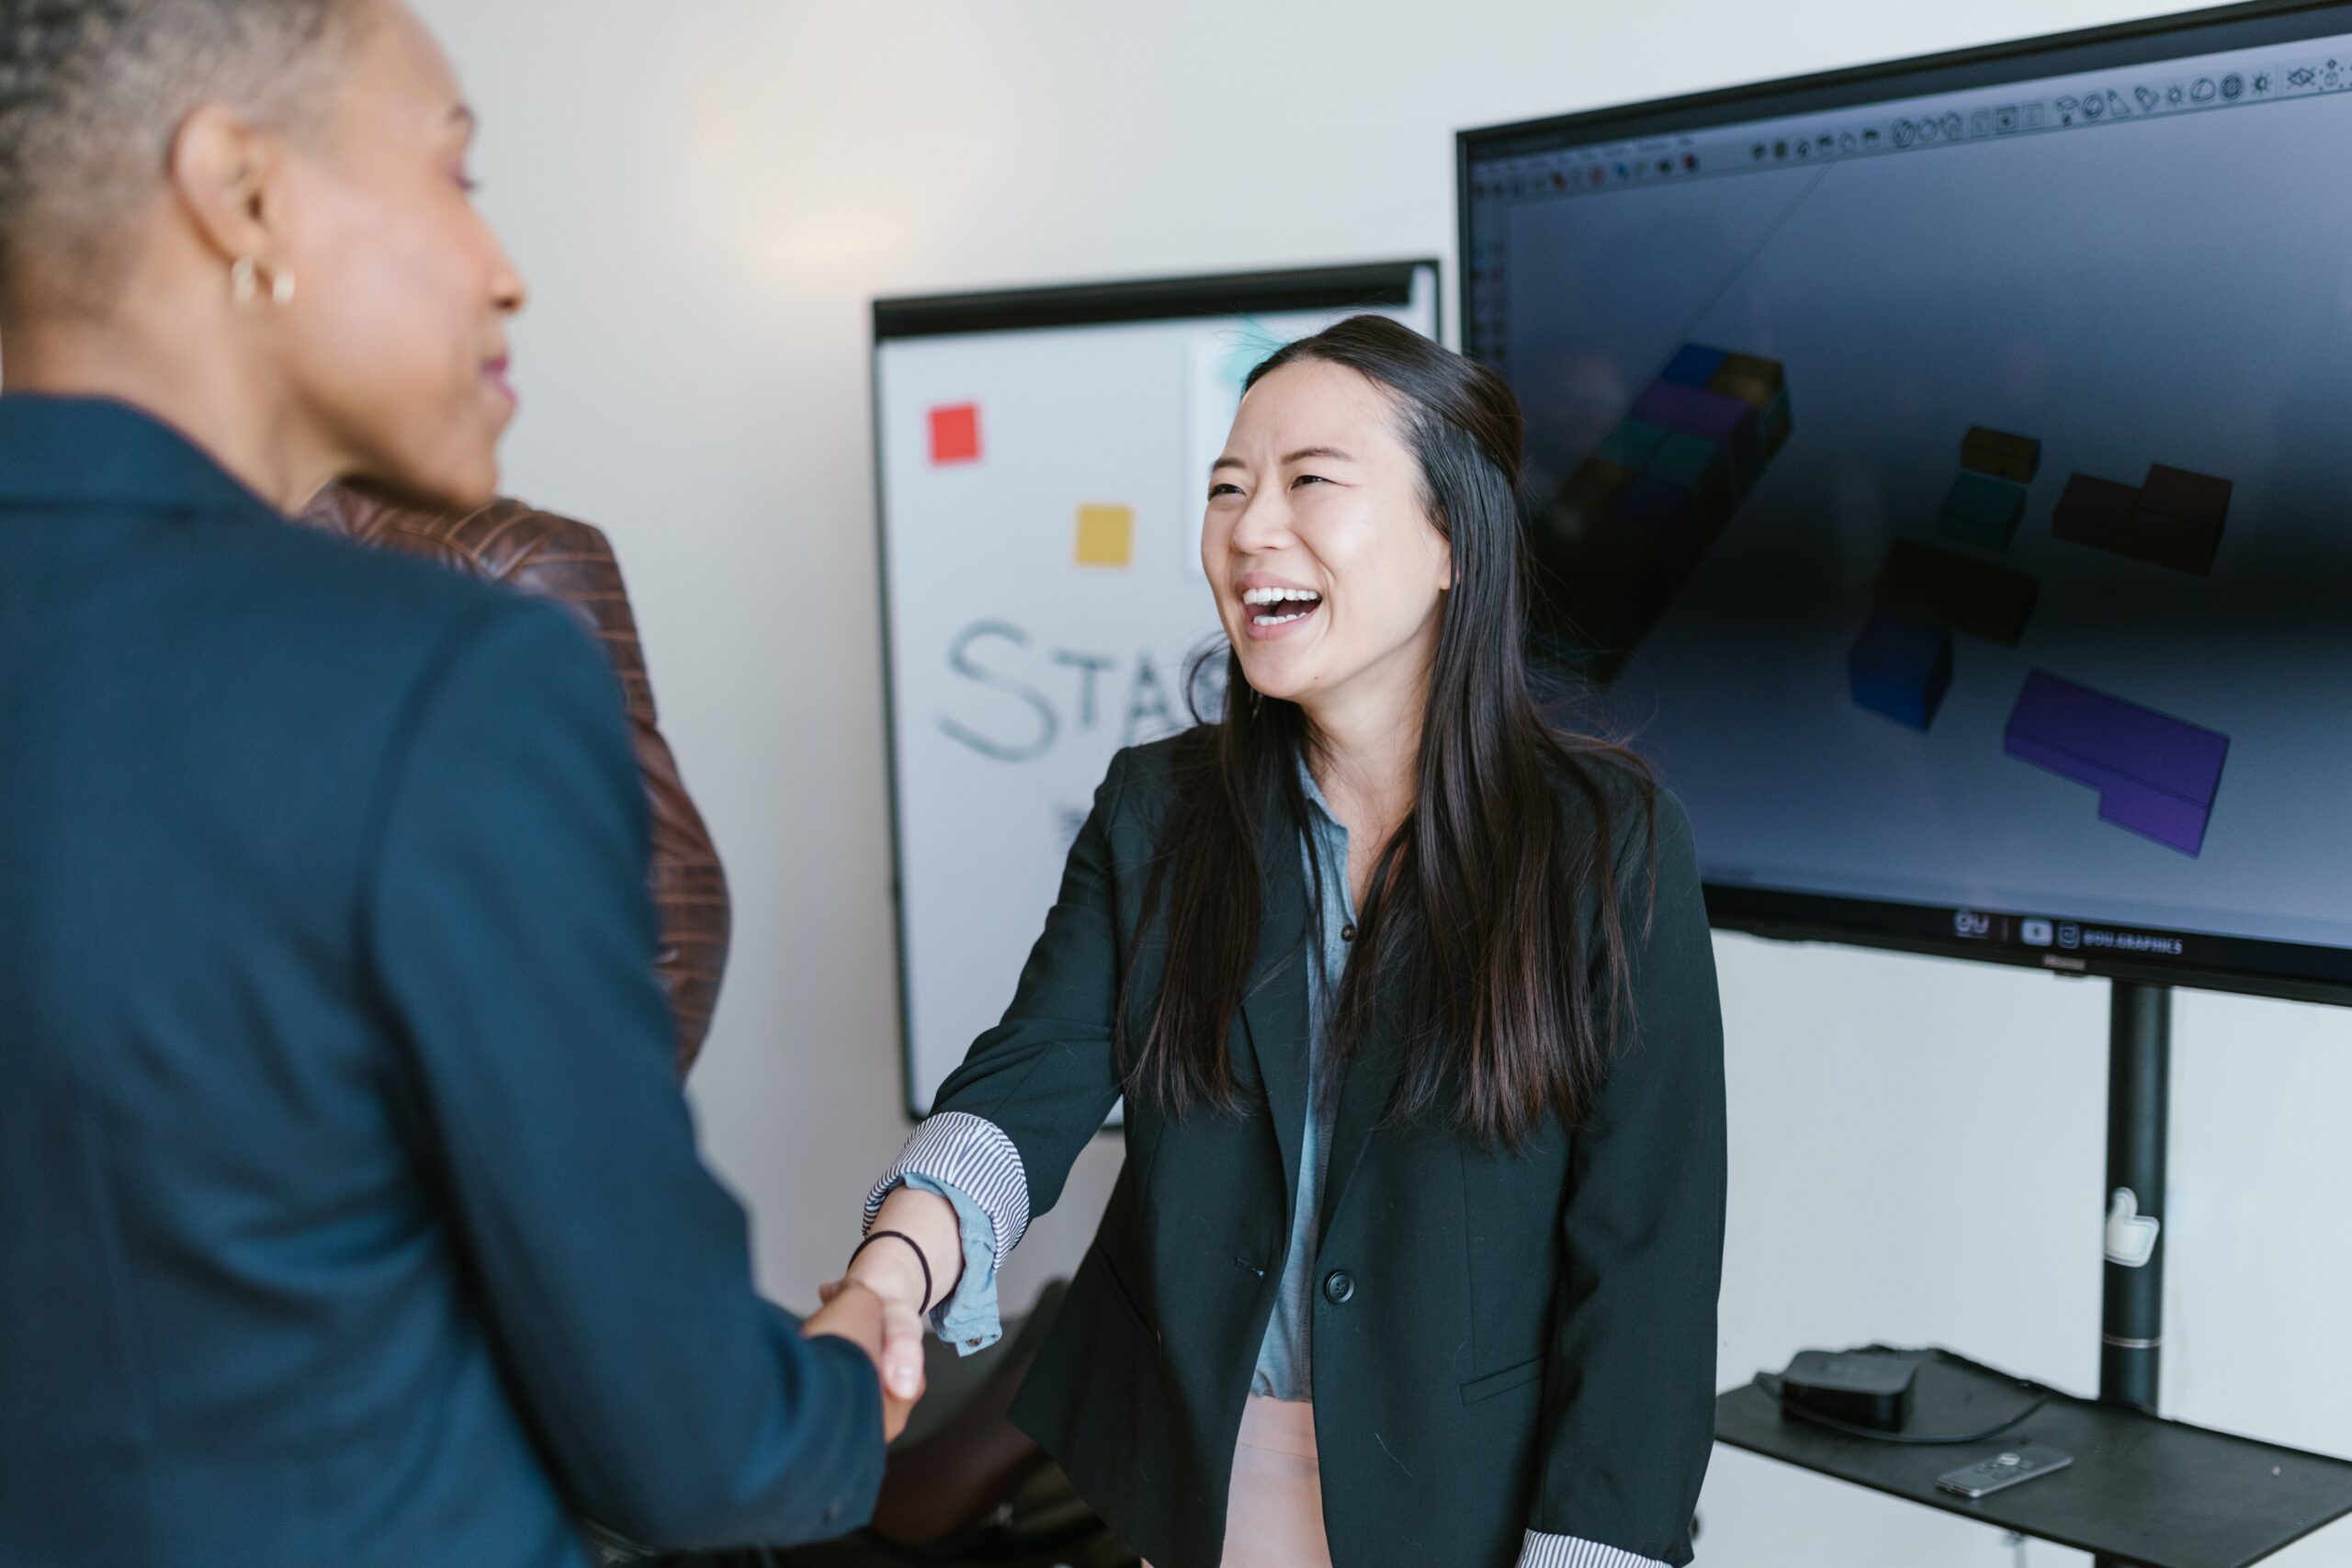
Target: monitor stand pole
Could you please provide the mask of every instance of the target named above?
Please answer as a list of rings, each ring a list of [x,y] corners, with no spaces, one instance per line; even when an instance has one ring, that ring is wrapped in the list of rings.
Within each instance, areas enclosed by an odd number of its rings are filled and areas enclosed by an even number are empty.
[[[2099,1395],[2101,1402],[2156,1414],[2161,1351],[2168,1126],[2172,996],[2170,988],[2116,980],[2112,983],[2107,1151],[2108,1258],[2104,1271],[2103,1326]],[[2120,1247],[2128,1257],[2135,1235],[2146,1235],[2135,1219],[2158,1222],[2144,1264],[2135,1267],[2115,1261]],[[2127,1568],[2123,1559],[2096,1558],[2097,1568]]]

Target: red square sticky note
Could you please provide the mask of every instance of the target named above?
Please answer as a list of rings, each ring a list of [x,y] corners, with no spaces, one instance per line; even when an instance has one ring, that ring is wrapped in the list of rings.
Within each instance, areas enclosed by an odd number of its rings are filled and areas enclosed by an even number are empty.
[[[935,407],[930,411],[931,455],[933,465],[977,461],[981,454],[978,405],[967,403]]]

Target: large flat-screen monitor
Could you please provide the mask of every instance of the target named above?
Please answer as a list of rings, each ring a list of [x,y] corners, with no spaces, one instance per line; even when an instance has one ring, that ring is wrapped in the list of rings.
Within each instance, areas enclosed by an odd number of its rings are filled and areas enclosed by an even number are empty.
[[[2352,1002],[2352,6],[2239,7],[1888,66],[1465,133],[1459,141],[1464,347],[1509,378],[1530,416],[1530,523],[1539,649],[1590,686],[1603,723],[1631,730],[1693,815],[1711,908],[1719,925],[2154,981]]]
[[[1248,371],[1282,344],[1360,310],[1386,314],[1433,338],[1440,310],[1436,264],[1403,261],[1305,270],[881,300],[874,306],[876,435],[897,903],[908,1105],[919,1116],[979,1032],[998,1022],[1055,897],[1069,849],[1115,750],[1164,736],[1188,722],[1185,675],[1191,655],[1222,637],[1199,549],[1209,466],[1223,448]]]

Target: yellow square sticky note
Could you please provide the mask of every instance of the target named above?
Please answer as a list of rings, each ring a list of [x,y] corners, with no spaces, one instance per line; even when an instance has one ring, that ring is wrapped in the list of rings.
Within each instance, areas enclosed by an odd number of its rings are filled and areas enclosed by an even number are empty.
[[[1086,504],[1078,509],[1076,559],[1080,566],[1126,568],[1132,563],[1134,540],[1134,508],[1123,505]]]

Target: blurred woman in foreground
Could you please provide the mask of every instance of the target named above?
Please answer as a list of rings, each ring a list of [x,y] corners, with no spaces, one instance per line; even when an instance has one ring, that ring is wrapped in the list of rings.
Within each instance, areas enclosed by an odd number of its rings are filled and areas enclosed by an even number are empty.
[[[524,286],[468,196],[473,116],[427,29],[400,0],[0,0],[0,1563],[581,1565],[581,1513],[659,1547],[797,1540],[854,1528],[867,1513],[904,1400],[876,1391],[886,1303],[853,1289],[802,1331],[752,1292],[743,1215],[701,1166],[673,1071],[673,1022],[653,976],[644,801],[612,671],[562,610],[295,525],[288,517],[330,480],[359,477],[439,504],[477,505],[493,491],[496,441],[514,412],[505,333]]]

